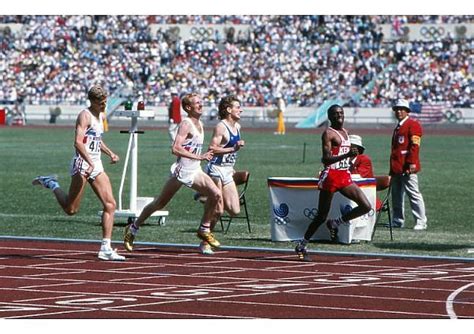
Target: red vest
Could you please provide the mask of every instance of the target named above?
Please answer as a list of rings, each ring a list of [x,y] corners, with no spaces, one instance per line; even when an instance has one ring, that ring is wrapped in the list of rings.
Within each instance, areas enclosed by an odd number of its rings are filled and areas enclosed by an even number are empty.
[[[420,123],[414,119],[408,118],[400,127],[396,127],[393,133],[391,149],[390,164],[390,175],[405,173],[409,168],[409,164],[416,164],[416,173],[421,169],[419,157],[419,152],[422,133],[422,128]]]

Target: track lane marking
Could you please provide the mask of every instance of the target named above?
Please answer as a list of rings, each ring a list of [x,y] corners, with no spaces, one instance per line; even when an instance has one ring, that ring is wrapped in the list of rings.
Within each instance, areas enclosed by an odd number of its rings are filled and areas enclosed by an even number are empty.
[[[350,312],[361,313],[378,313],[394,315],[394,314],[401,315],[405,315],[429,317],[440,317],[447,318],[446,314],[428,313],[418,312],[396,311],[392,310],[388,311],[377,309],[365,309],[351,308],[341,307],[323,306],[305,305],[291,304],[271,303],[253,302],[231,301],[213,300],[213,302],[218,303],[246,304],[254,305],[271,306],[279,307],[300,308],[318,309],[325,310],[333,310]],[[473,316],[469,318],[474,318]]]
[[[459,293],[460,294],[463,291],[471,286],[474,286],[474,282],[469,284],[468,284],[461,287],[452,292],[448,297],[446,301],[446,309],[447,313],[451,320],[452,319],[457,319],[458,317],[454,310],[454,305],[455,299]]]

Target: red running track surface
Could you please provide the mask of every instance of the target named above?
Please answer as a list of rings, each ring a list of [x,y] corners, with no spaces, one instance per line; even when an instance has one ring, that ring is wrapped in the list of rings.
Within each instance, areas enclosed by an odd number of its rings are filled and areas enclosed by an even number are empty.
[[[314,262],[306,263],[297,261],[294,254],[281,252],[232,250],[217,251],[213,256],[200,255],[195,248],[159,246],[138,247],[134,253],[128,254],[126,262],[105,262],[97,259],[98,243],[36,241],[32,240],[0,240],[0,318],[15,319],[194,319],[245,319],[249,318],[292,319],[306,318],[311,319],[391,319],[474,318],[474,263],[431,259],[413,259],[328,255],[312,255]]]

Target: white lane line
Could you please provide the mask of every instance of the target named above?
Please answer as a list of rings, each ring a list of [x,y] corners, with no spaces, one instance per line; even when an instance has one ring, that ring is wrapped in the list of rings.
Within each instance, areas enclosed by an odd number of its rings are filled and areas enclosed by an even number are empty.
[[[377,314],[388,314],[395,318],[400,318],[401,315],[414,316],[421,318],[428,317],[445,317],[444,314],[431,313],[417,312],[402,311],[390,310],[372,309],[368,308],[367,309],[346,307],[326,306],[308,305],[286,304],[282,303],[260,302],[253,301],[249,302],[245,301],[241,301],[221,300],[215,299],[211,302],[216,303],[226,303],[239,305],[259,305],[263,307],[269,307],[283,308],[288,307],[293,309],[293,310],[297,308],[302,309],[327,310],[341,311],[358,313]]]
[[[470,283],[459,288],[453,292],[449,295],[446,301],[446,309],[447,313],[451,319],[457,319],[457,316],[454,309],[454,302],[457,295],[469,287],[474,285],[474,283]]]

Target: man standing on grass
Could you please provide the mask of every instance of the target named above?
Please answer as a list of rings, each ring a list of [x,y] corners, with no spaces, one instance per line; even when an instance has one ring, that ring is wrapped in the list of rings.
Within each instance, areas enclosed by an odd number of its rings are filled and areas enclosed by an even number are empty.
[[[161,191],[160,195],[144,208],[140,215],[135,222],[126,226],[124,237],[124,246],[129,252],[133,251],[133,243],[141,225],[156,211],[165,207],[181,187],[183,185],[193,189],[207,197],[200,226],[197,232],[197,236],[211,246],[216,248],[220,246],[219,242],[214,236],[211,229],[212,223],[223,212],[218,212],[218,204],[222,199],[221,192],[209,176],[202,171],[200,164],[202,160],[211,160],[213,156],[212,151],[208,151],[203,154],[201,153],[204,140],[204,128],[202,122],[200,121],[203,111],[201,99],[197,94],[193,93],[184,96],[182,100],[182,106],[188,117],[184,118],[179,125],[175,139],[172,146],[172,153],[177,156],[177,162],[172,165],[171,170],[171,175]]]
[[[391,223],[393,227],[404,228],[404,198],[405,192],[408,196],[412,212],[416,222],[413,230],[426,230],[427,226],[427,220],[424,200],[419,188],[417,173],[421,170],[419,155],[422,133],[422,128],[420,123],[416,120],[409,117],[411,110],[407,100],[400,99],[393,105],[392,109],[398,121],[398,123],[393,133],[391,148],[390,163],[391,187],[393,218]]]
[[[328,118],[332,125],[322,133],[322,161],[324,168],[320,175],[318,184],[319,192],[319,201],[317,214],[308,227],[303,239],[299,241],[295,249],[299,259],[303,261],[310,261],[306,247],[310,239],[321,225],[326,221],[331,205],[334,193],[339,191],[343,195],[356,203],[358,205],[337,219],[328,219],[326,225],[330,232],[332,241],[337,241],[338,227],[342,224],[349,224],[350,220],[354,219],[368,213],[371,209],[371,205],[362,190],[353,181],[349,170],[351,158],[357,155],[358,151],[355,147],[351,147],[348,132],[343,128],[344,120],[344,111],[342,107],[336,104],[328,108]]]
[[[119,255],[111,247],[111,241],[116,203],[113,196],[112,187],[108,176],[104,170],[101,159],[101,151],[109,156],[113,165],[119,161],[119,157],[107,147],[102,139],[104,114],[107,101],[107,94],[101,86],[95,85],[88,91],[88,98],[91,106],[81,111],[76,119],[75,139],[74,143],[75,153],[71,163],[71,181],[68,194],[64,192],[60,186],[55,175],[37,177],[33,180],[32,185],[39,185],[52,190],[59,204],[68,215],[73,215],[78,212],[86,184],[89,183],[103,205],[102,224],[102,232],[103,238],[98,258],[102,260],[124,261],[125,257]]]

